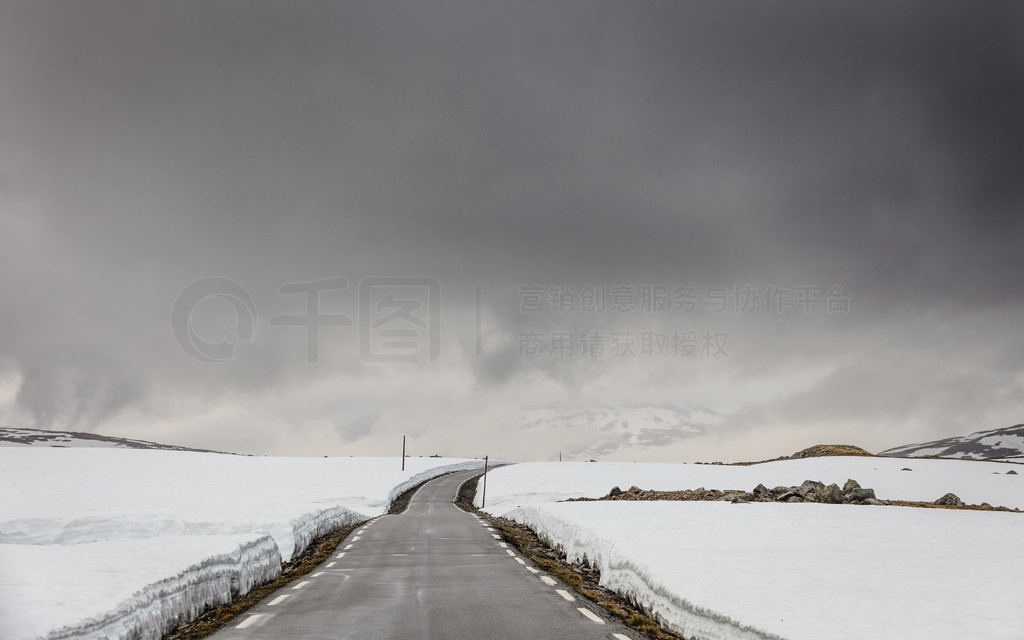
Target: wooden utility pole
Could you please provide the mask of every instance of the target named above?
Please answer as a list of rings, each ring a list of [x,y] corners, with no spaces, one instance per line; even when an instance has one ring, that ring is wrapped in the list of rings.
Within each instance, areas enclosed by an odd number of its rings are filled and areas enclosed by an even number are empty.
[[[488,467],[488,456],[485,455],[485,466],[483,478],[483,486],[481,500],[481,508],[484,508],[486,505],[486,487]]]
[[[406,470],[405,469],[406,447],[406,437],[407,436],[403,435],[402,454],[402,471]]]

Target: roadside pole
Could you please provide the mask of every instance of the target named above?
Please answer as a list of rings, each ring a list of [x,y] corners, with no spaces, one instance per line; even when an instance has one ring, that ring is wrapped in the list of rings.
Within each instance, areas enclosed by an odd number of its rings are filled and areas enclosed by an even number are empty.
[[[488,465],[488,456],[485,455],[485,466],[483,478],[483,486],[481,500],[481,508],[484,508],[486,505],[486,488]]]
[[[406,437],[407,436],[403,435],[402,454],[402,471],[406,470],[405,469],[406,447]]]

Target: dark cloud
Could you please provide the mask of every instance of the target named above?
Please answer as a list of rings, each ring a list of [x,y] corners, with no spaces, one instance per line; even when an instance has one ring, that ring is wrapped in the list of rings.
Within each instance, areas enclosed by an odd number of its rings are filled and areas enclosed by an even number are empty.
[[[376,400],[379,412],[416,384],[361,362],[352,330],[323,328],[321,362],[306,363],[302,332],[266,326],[229,364],[208,367],[185,358],[168,331],[170,304],[188,283],[211,274],[235,279],[252,293],[264,322],[303,304],[276,292],[285,283],[346,276],[351,287],[323,298],[330,312],[354,312],[357,281],[367,275],[427,274],[443,282],[447,354],[435,367],[440,378],[469,376],[472,388],[490,393],[541,379],[576,394],[603,380],[627,398],[650,390],[636,381],[638,364],[523,360],[514,339],[520,331],[655,326],[672,330],[679,319],[624,317],[523,318],[516,307],[515,286],[526,282],[588,284],[843,285],[854,295],[849,316],[696,314],[683,321],[728,330],[737,349],[726,363],[699,370],[652,367],[645,374],[726,388],[741,381],[832,364],[863,372],[864,344],[874,340],[873,359],[925,358],[932,330],[957,343],[943,327],[993,322],[1011,354],[1020,346],[1004,320],[1019,312],[1024,272],[1021,219],[1024,134],[1024,13],[1015,2],[796,2],[418,3],[216,2],[6,2],[0,11],[0,284],[4,292],[0,353],[22,374],[16,409],[42,425],[68,421],[96,426],[125,408],[147,412],[158,398],[180,395],[211,406],[264,393],[290,393],[331,376],[374,377],[394,386]],[[1000,387],[1019,375],[1019,358],[992,355],[974,340],[959,341],[960,380],[988,367],[1001,370]],[[472,291],[483,283],[487,341],[474,352]],[[902,329],[925,333],[923,352],[893,338]],[[891,423],[922,415],[908,399]],[[657,400],[678,400],[668,383]]]

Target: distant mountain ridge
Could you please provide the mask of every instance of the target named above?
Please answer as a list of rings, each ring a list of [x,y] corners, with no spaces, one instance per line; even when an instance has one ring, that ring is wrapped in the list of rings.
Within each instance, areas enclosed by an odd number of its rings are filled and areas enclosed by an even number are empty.
[[[569,408],[552,405],[521,408],[520,418],[523,431],[541,436],[547,432],[577,435],[575,446],[569,445],[565,452],[573,456],[592,457],[608,455],[620,449],[658,447],[705,434],[715,429],[724,417],[709,408],[666,403],[662,404],[593,405]]]
[[[17,446],[71,448],[114,448],[183,451],[219,453],[206,450],[173,445],[169,445],[147,441],[115,437],[91,433],[59,431],[0,426],[0,446],[12,447]]]
[[[1024,461],[1024,423],[1008,427],[978,432],[965,436],[952,437],[934,441],[900,446],[882,451],[877,455],[891,457],[924,457],[929,456],[971,459],[997,459],[1018,458]]]

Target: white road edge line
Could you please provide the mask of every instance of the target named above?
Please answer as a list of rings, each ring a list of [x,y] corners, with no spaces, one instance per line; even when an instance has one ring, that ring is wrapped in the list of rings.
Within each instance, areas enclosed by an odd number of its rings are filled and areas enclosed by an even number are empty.
[[[302,588],[310,582],[308,581],[303,581],[291,587],[293,590],[297,590]]]
[[[507,543],[503,542],[499,542],[499,546],[502,548],[507,548]]]
[[[268,603],[268,606],[273,606],[278,604],[288,598],[290,594],[283,594]]]
[[[511,550],[510,549],[506,549],[506,553],[510,556],[515,557],[515,553]]]
[[[576,599],[566,591],[562,589],[555,590],[561,597],[567,601],[572,602]]]
[[[337,563],[333,561],[324,566],[326,566],[328,568],[334,567],[333,566]]]
[[[237,629],[244,629],[258,622],[260,619],[268,616],[268,614],[257,614],[259,613],[251,615],[244,620],[235,627]]]
[[[346,555],[345,554],[344,552],[341,552],[335,557],[339,559]]]
[[[579,606],[578,610],[586,617],[594,622],[598,624],[604,625],[605,623],[602,619],[588,609]]]
[[[515,558],[518,563],[525,566],[526,563],[525,562],[522,558],[517,558],[519,557]]]
[[[313,573],[311,577],[318,577],[324,575],[324,572],[315,572],[317,573]]]
[[[611,636],[617,640],[630,640],[630,638],[629,637],[622,634],[617,633],[613,633]]]
[[[346,550],[347,550],[351,549],[354,545],[353,544],[349,544],[343,548]]]
[[[501,536],[497,534],[492,534],[492,537],[500,540]]]
[[[539,572],[540,571],[532,567],[527,567],[527,568],[530,572],[535,574]]]
[[[549,586],[553,586],[557,584],[557,583],[554,579],[549,576],[541,576],[540,579],[544,583]]]

